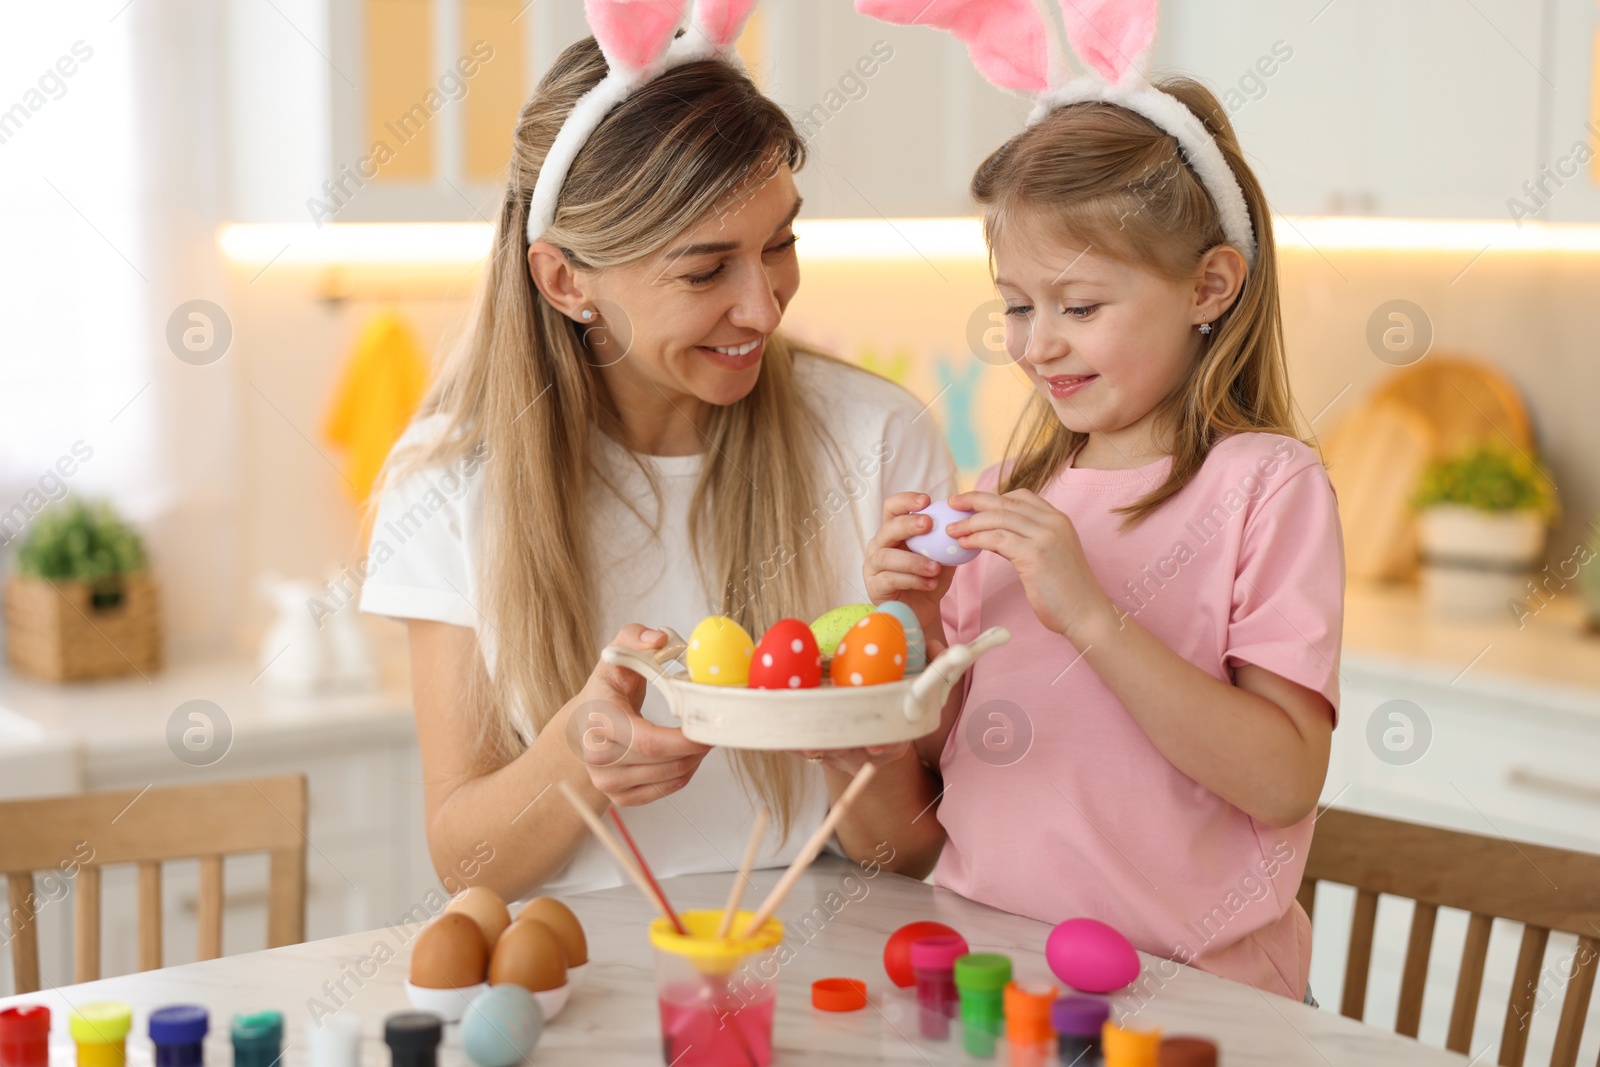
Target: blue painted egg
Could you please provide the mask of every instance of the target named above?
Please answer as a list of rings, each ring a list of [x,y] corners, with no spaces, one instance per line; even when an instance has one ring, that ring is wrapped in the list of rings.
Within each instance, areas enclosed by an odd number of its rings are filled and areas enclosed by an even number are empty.
[[[545,1020],[544,1014],[533,994],[520,985],[506,983],[491,987],[473,999],[464,1012],[461,1023],[461,1037],[463,1048],[469,1058],[480,1067],[514,1067],[530,1057],[541,1036]]]
[[[874,608],[875,612],[893,616],[900,622],[905,633],[907,648],[906,674],[918,673],[924,670],[927,662],[925,636],[915,612],[903,602],[891,600],[878,605]]]

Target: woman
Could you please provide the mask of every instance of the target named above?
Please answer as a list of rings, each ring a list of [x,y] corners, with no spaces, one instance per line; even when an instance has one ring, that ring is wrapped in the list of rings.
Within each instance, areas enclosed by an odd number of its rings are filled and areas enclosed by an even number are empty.
[[[656,649],[665,638],[644,623],[688,631],[706,614],[728,614],[756,636],[779,617],[812,618],[830,607],[865,600],[858,577],[886,495],[912,489],[940,496],[956,488],[947,447],[923,405],[897,386],[836,360],[798,350],[776,331],[799,282],[791,224],[800,206],[792,175],[804,162],[804,143],[784,113],[733,66],[716,59],[681,64],[635,91],[601,122],[567,172],[551,228],[531,244],[523,234],[537,171],[568,111],[607,71],[596,42],[586,38],[563,51],[520,116],[494,245],[469,331],[390,459],[373,531],[373,570],[362,590],[361,610],[407,619],[430,851],[441,877],[467,869],[509,899],[619,884],[622,878],[556,789],[569,782],[595,811],[630,805],[629,825],[660,875],[734,869],[759,805],[774,813],[761,865],[787,864],[856,760],[811,764],[791,753],[716,752],[682,738],[661,700],[635,674],[597,662],[604,643]]]

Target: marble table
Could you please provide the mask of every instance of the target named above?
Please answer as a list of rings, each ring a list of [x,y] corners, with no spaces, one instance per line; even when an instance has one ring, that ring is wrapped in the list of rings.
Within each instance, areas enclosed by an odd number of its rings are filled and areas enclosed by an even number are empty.
[[[985,907],[924,883],[880,871],[873,876],[834,857],[825,857],[812,868],[779,911],[793,956],[779,974],[775,1064],[964,1063],[956,1048],[923,1040],[898,1012],[880,957],[887,934],[907,921],[932,918],[959,929],[975,949],[1009,953],[1019,978],[1051,980],[1043,956],[1046,925]],[[387,1067],[390,1058],[380,1036],[384,1016],[408,1008],[404,990],[410,944],[420,926],[400,924],[377,930],[86,983],[0,1000],[0,1008],[33,1001],[52,1009],[51,1067],[69,1067],[75,1060],[65,1021],[72,1005],[107,999],[125,1000],[136,1008],[128,1055],[131,1067],[145,1067],[153,1061],[144,1020],[153,1007],[191,1001],[208,1006],[213,1021],[206,1052],[212,1066],[232,1062],[226,1022],[235,1012],[273,1008],[285,1013],[284,1067],[306,1067],[306,1026],[330,1010],[355,1012],[364,1023],[363,1067]],[[1157,958],[1147,956],[1141,983],[1112,999],[1114,1015],[1140,1028],[1159,1026],[1167,1035],[1194,1034],[1216,1040],[1227,1067],[1467,1064],[1467,1058]],[[627,886],[567,898],[589,935],[592,962],[584,985],[545,1032],[530,1064],[662,1065],[652,954],[644,932],[653,914],[636,889]],[[865,979],[872,999],[865,1010],[847,1014],[821,1013],[810,1006],[811,981],[832,975]],[[662,887],[678,909],[722,907],[731,875],[692,875],[665,880]],[[447,1028],[439,1067],[469,1067],[454,1026]],[[745,901],[758,901],[782,872],[756,871]]]

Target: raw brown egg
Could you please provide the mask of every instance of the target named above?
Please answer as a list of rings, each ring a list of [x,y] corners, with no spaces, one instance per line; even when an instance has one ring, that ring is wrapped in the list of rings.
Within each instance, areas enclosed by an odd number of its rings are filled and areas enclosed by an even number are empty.
[[[576,915],[561,901],[550,897],[540,897],[532,900],[520,910],[517,917],[519,921],[531,919],[542,922],[552,930],[560,941],[565,955],[566,967],[580,967],[588,961],[586,935]]]
[[[447,913],[462,913],[473,919],[482,931],[486,944],[491,952],[498,939],[511,921],[508,907],[498,893],[486,886],[472,886],[453,897],[444,910]]]
[[[512,983],[522,986],[532,992],[541,992],[563,987],[567,981],[565,958],[560,939],[548,925],[536,919],[519,919],[508,927],[497,943],[489,967],[489,980],[492,985]]]
[[[410,980],[413,985],[430,988],[466,988],[483,982],[489,957],[488,950],[481,929],[471,918],[458,912],[447,912],[441,914],[422,929],[413,948],[410,966]]]

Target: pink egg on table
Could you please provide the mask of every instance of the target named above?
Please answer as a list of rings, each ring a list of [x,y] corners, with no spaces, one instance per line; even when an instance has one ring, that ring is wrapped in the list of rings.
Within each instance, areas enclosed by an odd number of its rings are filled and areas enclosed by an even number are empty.
[[[770,627],[755,648],[749,670],[749,687],[765,689],[809,688],[821,685],[821,655],[810,625],[795,619],[781,619]]]
[[[1119,932],[1107,924],[1088,918],[1076,918],[1062,922],[1053,929],[1048,937],[1045,952],[1047,963],[1054,974],[1063,982],[1080,992],[1109,993],[1121,989],[1134,981],[1140,972],[1140,961],[1131,943]]]
[[[962,547],[957,540],[946,533],[945,526],[970,517],[976,513],[952,508],[947,502],[940,500],[915,513],[930,516],[933,520],[933,529],[927,533],[913,536],[907,540],[906,545],[910,550],[942,564],[953,566],[963,564],[977,558],[981,550]]]

